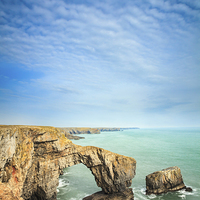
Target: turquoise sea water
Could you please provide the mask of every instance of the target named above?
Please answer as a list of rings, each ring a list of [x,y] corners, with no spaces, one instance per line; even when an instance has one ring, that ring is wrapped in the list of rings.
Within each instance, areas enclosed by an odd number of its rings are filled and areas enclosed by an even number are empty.
[[[89,135],[84,135],[85,139],[77,141],[73,140],[74,143],[84,146],[97,146],[111,151],[117,153],[135,158],[137,162],[136,171],[136,176],[133,178],[132,185],[135,200],[146,200],[151,199],[158,200],[177,200],[181,199],[194,200],[200,199],[200,128],[181,128],[171,129],[135,129],[113,132],[101,132],[101,134]],[[60,176],[57,200],[80,200],[84,197],[101,190],[101,188],[97,187],[95,180],[89,169],[82,164],[81,164],[64,169],[64,175]],[[164,169],[172,166],[176,166],[180,167],[185,185],[193,188],[193,192],[178,191],[161,195],[145,195],[145,176],[156,171]]]

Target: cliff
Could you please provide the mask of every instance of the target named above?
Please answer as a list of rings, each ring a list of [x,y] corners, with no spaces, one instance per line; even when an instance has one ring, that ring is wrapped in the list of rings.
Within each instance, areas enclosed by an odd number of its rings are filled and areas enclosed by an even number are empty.
[[[72,143],[59,129],[52,127],[19,126],[18,126],[0,126],[0,199],[14,199],[19,200],[24,199],[39,200],[56,200],[57,188],[59,181],[59,176],[64,168],[81,163],[87,166],[91,171],[95,178],[97,185],[102,188],[102,191],[107,194],[122,192],[126,191],[130,185],[135,174],[136,164],[135,159],[121,155],[99,148],[91,146],[83,147]]]
[[[95,128],[79,127],[70,128],[68,127],[64,127],[60,128],[56,128],[60,130],[60,132],[64,133],[65,137],[66,137],[71,140],[71,139],[74,140],[85,139],[84,137],[76,136],[76,134],[100,134],[100,132],[107,131],[120,131],[120,128]]]
[[[61,130],[59,131],[62,132],[65,136],[66,137],[71,140],[71,139],[74,140],[85,139],[84,137],[76,136],[76,134],[100,134],[100,131],[98,129],[94,128],[78,127],[74,128],[64,127],[60,128],[61,127],[57,128],[57,129]]]
[[[102,132],[107,131],[120,131],[120,128],[97,128],[98,130]]]
[[[70,134],[100,134],[100,131],[96,128],[81,127],[76,127],[72,128],[67,127],[63,128],[58,128],[64,131],[69,133]]]
[[[74,140],[85,139],[85,137],[82,137],[74,135],[72,131],[69,131],[72,129],[68,128],[57,128],[60,132],[64,134],[67,139]]]

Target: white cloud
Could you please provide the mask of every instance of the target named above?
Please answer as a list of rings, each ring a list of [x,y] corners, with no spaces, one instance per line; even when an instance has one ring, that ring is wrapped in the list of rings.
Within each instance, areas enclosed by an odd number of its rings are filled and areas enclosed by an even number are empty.
[[[52,1],[26,1],[17,5],[1,4],[1,24],[0,53],[4,60],[20,63],[27,67],[43,72],[45,76],[30,81],[30,87],[39,89],[47,94],[48,107],[52,107],[69,110],[83,108],[89,105],[106,110],[135,110],[139,113],[149,107],[160,109],[166,107],[184,106],[187,101],[184,90],[174,99],[174,91],[186,86],[185,79],[189,80],[193,76],[195,69],[199,74],[198,65],[199,61],[198,56],[199,45],[198,41],[199,31],[198,1],[192,5],[197,9],[192,8],[186,0],[179,4],[168,1],[156,1],[152,0],[145,3],[137,2],[128,3],[120,7],[121,1],[117,4],[96,2],[89,4],[77,4],[54,0]],[[195,76],[188,87],[193,88],[197,81]],[[59,103],[54,105],[53,98]],[[192,93],[193,98],[198,96]],[[157,92],[159,95],[152,95]],[[179,72],[184,69],[184,73]]]

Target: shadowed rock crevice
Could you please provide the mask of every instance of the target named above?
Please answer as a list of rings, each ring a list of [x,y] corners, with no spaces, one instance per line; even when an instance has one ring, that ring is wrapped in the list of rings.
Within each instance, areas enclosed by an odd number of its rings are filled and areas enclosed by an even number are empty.
[[[135,159],[121,155],[99,148],[91,146],[84,147],[74,144],[69,140],[65,136],[60,130],[53,127],[13,126],[0,126],[0,145],[1,149],[0,156],[0,178],[1,188],[6,188],[10,191],[12,191],[12,197],[7,193],[6,199],[12,199],[14,197],[27,199],[56,200],[57,188],[59,181],[59,176],[64,168],[82,163],[90,169],[95,177],[96,182],[99,187],[101,187],[103,192],[109,194],[125,191],[131,185],[132,179],[135,175],[136,163]]]

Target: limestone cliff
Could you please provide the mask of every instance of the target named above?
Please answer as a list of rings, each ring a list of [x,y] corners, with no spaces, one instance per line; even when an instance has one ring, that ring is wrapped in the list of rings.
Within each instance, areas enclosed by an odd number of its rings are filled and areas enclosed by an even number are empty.
[[[127,189],[131,184],[132,179],[135,174],[136,163],[135,159],[117,154],[111,152],[100,148],[89,146],[84,147],[76,145],[66,138],[64,134],[59,129],[52,127],[15,126],[0,126],[0,199],[16,199],[20,200],[21,198],[34,200],[38,199],[43,200],[52,200],[56,199],[59,176],[64,168],[81,163],[87,166],[91,171],[95,177],[98,186],[102,188],[103,192],[110,194],[111,193],[121,192]]]

